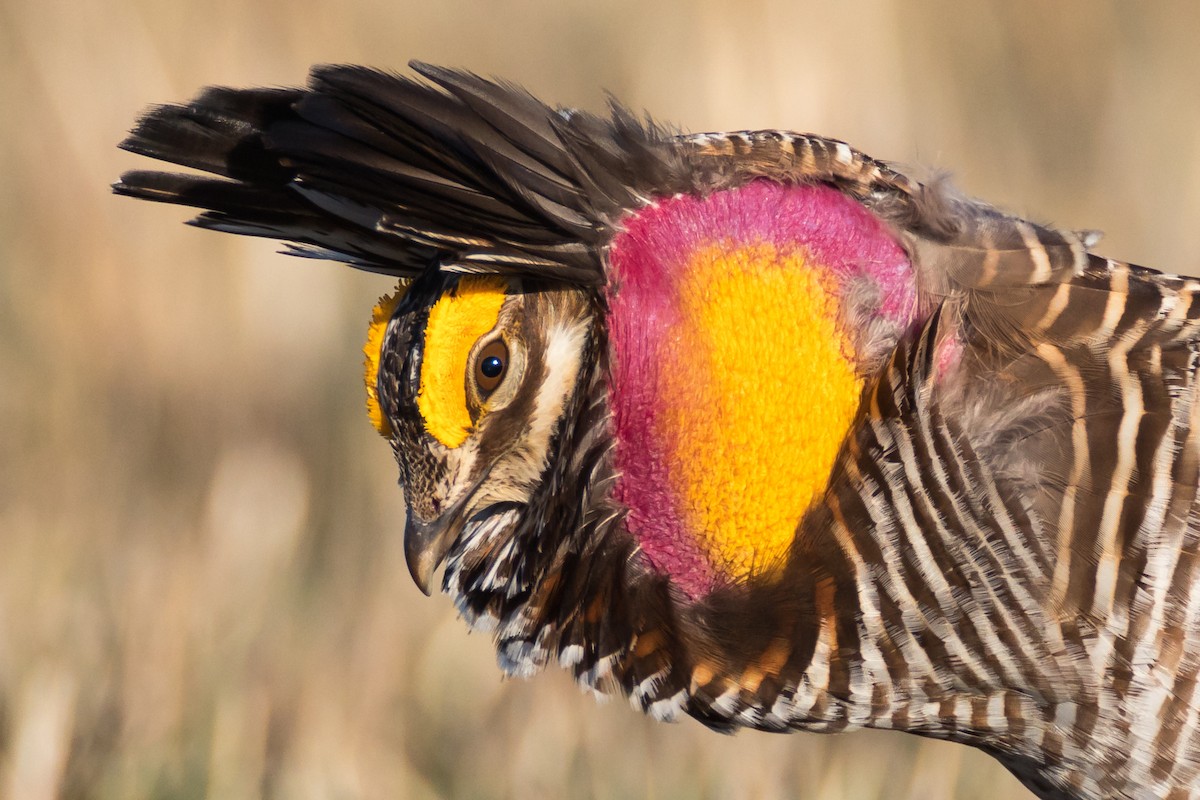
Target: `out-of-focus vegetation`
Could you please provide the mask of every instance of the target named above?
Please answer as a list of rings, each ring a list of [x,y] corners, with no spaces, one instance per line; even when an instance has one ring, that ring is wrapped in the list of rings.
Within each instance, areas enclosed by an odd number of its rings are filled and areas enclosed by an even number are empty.
[[[963,189],[1041,219],[1107,231],[1105,253],[1168,270],[1195,273],[1200,262],[1200,6],[1188,1],[1158,3],[857,0],[850,2],[610,2],[399,0],[161,2],[157,0],[0,0],[0,638],[0,795],[11,798],[366,798],[501,797],[994,798],[1027,796],[1002,768],[978,752],[894,734],[717,736],[692,723],[656,725],[618,703],[598,707],[555,671],[528,682],[502,682],[486,638],[468,636],[444,597],[427,600],[411,585],[401,556],[402,500],[389,454],[362,414],[359,344],[372,302],[388,283],[341,267],[274,256],[272,245],[186,229],[182,211],[110,197],[106,187],[124,169],[148,166],[114,146],[145,104],[185,99],[206,83],[293,84],[312,62],[353,61],[400,69],[412,57],[504,75],[557,102],[598,108],[605,90],[690,130],[787,127],[845,138],[877,157],[954,170]]]

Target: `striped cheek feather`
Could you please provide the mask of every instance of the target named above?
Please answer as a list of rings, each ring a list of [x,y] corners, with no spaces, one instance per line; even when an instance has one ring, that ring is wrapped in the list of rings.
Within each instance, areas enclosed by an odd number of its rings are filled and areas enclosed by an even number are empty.
[[[680,196],[659,201],[626,220],[612,247],[609,323],[613,359],[610,390],[617,441],[617,500],[628,508],[627,524],[651,565],[692,599],[783,564],[804,511],[823,494],[836,455],[857,411],[862,385],[842,302],[849,288],[870,284],[878,302],[873,313],[903,325],[911,319],[915,302],[914,279],[906,253],[878,220],[842,193],[824,186],[790,186],[760,181],[700,198]]]

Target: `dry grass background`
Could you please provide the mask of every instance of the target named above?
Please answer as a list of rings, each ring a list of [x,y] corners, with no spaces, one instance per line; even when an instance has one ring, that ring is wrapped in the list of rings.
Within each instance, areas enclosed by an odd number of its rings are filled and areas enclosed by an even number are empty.
[[[0,651],[0,795],[11,798],[433,798],[437,797],[870,798],[1024,797],[1016,781],[981,753],[893,734],[719,737],[694,724],[655,725],[618,703],[598,708],[555,671],[530,682],[501,682],[487,640],[468,636],[444,597],[426,601],[410,583],[401,557],[402,501],[389,455],[362,414],[359,346],[370,306],[387,282],[331,265],[282,258],[269,245],[184,228],[181,211],[110,197],[106,184],[139,161],[114,147],[144,104],[187,98],[205,83],[292,84],[312,62],[351,61],[400,68],[412,56],[511,77],[554,101],[598,108],[605,90],[691,130],[783,126],[841,137],[878,157],[954,169],[963,188],[1043,220],[1107,230],[1105,253],[1177,272],[1198,272],[1200,201],[1200,7],[1193,3],[904,1],[603,2],[411,0],[210,0],[0,0]]]

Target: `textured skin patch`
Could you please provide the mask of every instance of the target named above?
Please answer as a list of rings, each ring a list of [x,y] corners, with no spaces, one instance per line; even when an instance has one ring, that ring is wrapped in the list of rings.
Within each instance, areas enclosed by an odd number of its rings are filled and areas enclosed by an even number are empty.
[[[824,488],[835,457],[857,409],[862,384],[847,354],[847,343],[839,328],[836,290],[828,276],[808,266],[800,252],[779,252],[770,244],[745,247],[712,247],[695,252],[687,270],[692,279],[680,286],[678,335],[664,342],[660,397],[664,411],[654,432],[672,468],[668,477],[686,529],[696,536],[709,561],[727,578],[740,579],[782,562],[802,514]]]
[[[466,440],[472,425],[466,397],[467,361],[475,343],[496,326],[505,297],[506,281],[494,277],[464,276],[456,286],[443,294],[430,310],[426,325],[420,383],[417,403],[427,431],[445,447],[456,448]]]
[[[626,220],[612,247],[613,282],[609,298],[609,329],[613,355],[610,386],[620,477],[613,494],[629,510],[626,521],[649,563],[693,599],[782,563],[807,507],[823,493],[832,463],[857,409],[861,387],[847,324],[847,293],[876,298],[871,317],[907,326],[914,312],[915,288],[908,256],[879,221],[857,203],[827,186],[786,186],[762,181],[703,197],[681,196],[660,201]]]
[[[392,434],[391,426],[382,411],[378,396],[378,373],[382,346],[387,327],[396,307],[411,285],[411,281],[402,279],[394,292],[382,296],[373,308],[366,341],[363,347],[364,359],[364,379],[366,391],[366,404],[368,415],[373,426],[383,437],[390,438]]]

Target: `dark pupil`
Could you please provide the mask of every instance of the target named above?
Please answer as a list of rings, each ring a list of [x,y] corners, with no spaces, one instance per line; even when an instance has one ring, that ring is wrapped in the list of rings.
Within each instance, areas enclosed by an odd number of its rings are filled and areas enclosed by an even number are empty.
[[[488,356],[481,361],[480,370],[483,375],[488,378],[494,378],[500,375],[503,370],[504,366],[502,359],[496,356]]]

